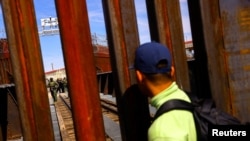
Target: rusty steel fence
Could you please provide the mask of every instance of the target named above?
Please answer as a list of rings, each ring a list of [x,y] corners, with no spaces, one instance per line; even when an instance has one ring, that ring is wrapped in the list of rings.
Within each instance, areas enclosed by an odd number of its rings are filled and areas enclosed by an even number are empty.
[[[249,107],[250,95],[249,91],[250,85],[249,65],[250,59],[249,55],[250,17],[250,0],[187,0],[188,4],[193,43],[195,52],[195,60],[189,64],[186,60],[185,48],[179,0],[145,0],[147,9],[151,40],[161,42],[169,47],[173,56],[173,63],[176,71],[175,80],[182,89],[193,92],[201,97],[213,97],[218,107],[225,111],[230,112],[244,121],[250,121],[250,115],[244,113],[250,113]],[[1,0],[2,7],[10,54],[13,70],[9,70],[13,74],[24,141],[54,141],[54,135],[46,85],[42,58],[33,0]],[[98,81],[96,71],[87,9],[85,0],[54,0],[58,17],[61,42],[69,88],[76,139],[80,141],[105,141],[105,135],[100,102]],[[140,43],[134,1],[130,0],[102,0],[112,71],[112,77],[115,95],[118,106],[121,133],[123,141],[145,140],[150,121],[148,105],[148,99],[139,93],[136,84],[134,70],[129,69],[133,64],[134,58],[133,54],[136,48]]]

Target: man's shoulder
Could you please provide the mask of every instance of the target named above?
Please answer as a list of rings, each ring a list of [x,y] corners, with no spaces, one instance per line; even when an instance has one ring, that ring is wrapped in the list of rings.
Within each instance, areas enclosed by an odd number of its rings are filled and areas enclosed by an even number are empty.
[[[185,91],[181,89],[177,89],[174,95],[171,99],[178,99],[183,100],[188,102],[192,102],[191,101],[188,95]]]

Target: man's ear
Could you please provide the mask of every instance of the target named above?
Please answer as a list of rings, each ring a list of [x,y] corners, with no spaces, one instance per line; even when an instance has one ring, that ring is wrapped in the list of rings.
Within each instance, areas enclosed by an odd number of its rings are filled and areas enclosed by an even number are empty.
[[[142,73],[138,70],[136,70],[136,77],[138,82],[141,82],[143,78]]]
[[[175,70],[173,66],[171,68],[171,77],[174,78],[175,76],[174,77],[175,73]]]

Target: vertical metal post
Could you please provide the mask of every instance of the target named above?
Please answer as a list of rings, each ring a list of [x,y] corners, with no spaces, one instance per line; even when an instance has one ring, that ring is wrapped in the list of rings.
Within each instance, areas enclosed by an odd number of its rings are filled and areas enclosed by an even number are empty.
[[[221,22],[222,29],[218,31],[222,31],[223,39],[223,54],[223,60],[226,65],[222,64],[220,60],[218,60],[224,68],[224,72],[223,73],[227,74],[226,80],[228,81],[227,85],[223,88],[225,89],[230,88],[229,93],[224,93],[225,106],[227,104],[228,111],[229,111],[244,122],[250,122],[250,114],[245,114],[250,112],[249,106],[250,108],[249,100],[250,102],[250,63],[249,65],[250,59],[250,0],[233,1],[235,0],[218,0],[219,10],[220,14]],[[211,68],[208,70],[212,70],[217,66],[213,66],[213,60],[209,57]],[[202,2],[202,6],[206,6],[206,3]],[[209,46],[209,41],[205,43]],[[211,1],[206,0],[208,4]],[[205,49],[209,51],[210,47]],[[212,8],[214,5],[210,4]],[[212,19],[214,19],[212,15]],[[230,103],[230,105],[226,103]]]
[[[71,102],[76,138],[79,141],[105,141],[104,126],[102,116],[100,100],[100,96],[98,90],[96,75],[97,75],[95,67],[94,59],[94,55],[93,48],[91,42],[91,37],[88,17],[86,4],[86,0],[72,0],[68,1],[56,0],[56,8],[59,19],[59,23],[62,46],[66,70],[67,77],[69,85],[69,94]]]
[[[22,128],[24,140],[41,141],[50,141],[54,140],[53,130],[47,90],[45,84],[45,78],[40,48],[37,27],[34,10],[33,2],[32,0],[18,1],[1,0],[2,5],[5,24],[7,31],[7,35],[13,68],[15,84],[16,84],[16,91],[18,102],[19,110],[21,118]]]
[[[249,114],[249,89],[250,83],[248,83],[249,73],[249,62],[250,52],[249,47],[250,39],[249,41],[250,30],[249,26],[250,20],[250,1],[246,0],[237,1],[233,0],[188,0],[190,15],[191,27],[193,35],[193,40],[197,62],[196,66],[197,76],[197,87],[202,96],[210,92],[216,103],[216,106],[221,109],[236,116],[244,122],[249,121],[250,117]]]
[[[136,20],[135,11],[133,0],[126,1],[122,0],[118,1],[119,0],[111,1],[103,0],[103,5],[104,11],[105,21],[107,32],[109,49],[110,53],[111,61],[113,69],[112,71],[119,75],[119,79],[121,79],[120,83],[122,88],[121,89],[123,93],[132,83],[132,84],[136,82],[134,72],[129,70],[128,67],[133,65],[134,57],[134,53],[137,46],[138,48],[139,42],[139,38]]]
[[[173,58],[173,63],[175,67],[176,76],[176,80],[179,86],[185,90],[190,90],[190,86],[188,72],[187,61],[185,51],[184,41],[184,37],[183,33],[180,7],[179,0],[146,0],[147,9],[148,13],[150,30],[151,36],[151,40],[158,41],[166,45],[171,49]]]
[[[134,59],[134,53],[139,44],[139,39],[135,11],[134,0],[116,0],[112,1],[108,0],[103,0],[104,15],[108,38],[108,42],[110,53],[111,59],[112,71],[114,76],[114,80],[116,99],[118,106],[120,123],[122,138],[125,141],[142,140],[146,140],[147,136],[147,129],[150,123],[149,118],[149,112],[147,98],[142,96],[139,91],[134,89],[130,88],[131,85],[136,83],[135,74],[134,70],[130,70],[129,67],[133,65]],[[140,116],[141,117],[145,119],[146,120],[141,120]],[[136,96],[140,95],[140,99]]]

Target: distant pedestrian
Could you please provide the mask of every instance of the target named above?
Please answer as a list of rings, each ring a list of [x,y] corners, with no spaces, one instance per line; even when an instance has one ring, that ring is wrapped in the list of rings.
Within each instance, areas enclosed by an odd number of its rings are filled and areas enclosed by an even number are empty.
[[[64,93],[64,86],[62,78],[58,78],[57,81],[57,82],[59,86],[57,89],[57,92],[62,93]]]
[[[67,88],[68,86],[66,77],[64,77],[62,81],[63,83],[64,88],[63,86],[63,92],[67,91]]]
[[[57,89],[59,86],[57,82],[52,79],[54,78],[50,78],[48,85],[48,86],[50,90],[51,95],[55,103],[57,100]]]

